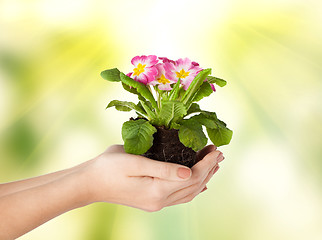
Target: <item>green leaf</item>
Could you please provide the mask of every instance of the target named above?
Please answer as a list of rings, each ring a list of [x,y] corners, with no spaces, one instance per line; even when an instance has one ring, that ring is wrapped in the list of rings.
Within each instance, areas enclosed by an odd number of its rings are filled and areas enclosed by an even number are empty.
[[[140,100],[138,104],[138,106],[143,108],[142,103],[140,102],[142,102],[148,107],[150,108],[148,109],[152,109],[152,107],[151,103],[147,101],[142,97],[140,97],[139,100]]]
[[[202,112],[202,110],[201,110],[199,105],[196,103],[192,103],[187,112],[187,115],[189,115],[193,113]]]
[[[178,98],[176,99],[181,100],[184,95],[186,92],[182,87],[180,89],[179,87]]]
[[[209,83],[207,82],[203,82],[199,89],[196,93],[194,97],[193,97],[191,102],[195,102],[199,101],[203,98],[209,96],[212,92],[213,94],[213,91]]]
[[[207,127],[208,128],[217,128],[217,118],[212,117],[208,117],[204,114],[201,113],[201,114],[191,117],[190,119],[192,119]]]
[[[189,114],[192,113],[200,112],[201,113],[190,118],[209,128],[217,128],[220,120],[219,121],[215,112],[210,112],[201,110],[198,104],[194,103],[193,103],[190,108],[188,112]]]
[[[197,122],[205,126],[207,130],[209,138],[217,147],[228,144],[231,140],[233,132],[229,129],[227,128],[225,123],[217,118],[216,113],[212,112],[202,111],[199,115],[195,115],[188,120],[192,120]]]
[[[120,71],[116,68],[112,68],[114,69],[109,69],[101,72],[101,74],[100,74],[103,79],[113,82],[117,82],[121,81],[120,76]]]
[[[147,86],[142,83],[136,81],[129,77],[123,73],[120,73],[120,78],[123,83],[131,87],[134,87],[140,95],[146,99],[146,100],[150,101],[153,107],[156,108],[157,108],[157,104],[151,92],[147,87]]]
[[[203,111],[201,111],[200,115],[205,118],[211,119],[212,120],[216,122],[217,123],[219,121],[215,112]]]
[[[160,96],[160,102],[161,100],[161,99],[167,101],[169,100],[168,92],[166,91],[160,90],[162,91],[159,96]]]
[[[158,117],[156,121],[156,125],[160,125],[159,126],[163,125],[167,127],[169,127],[171,122],[176,122],[182,118],[187,112],[185,107],[183,103],[178,101],[161,101],[161,105],[160,110],[158,114]]]
[[[155,86],[154,87],[155,91],[160,94],[162,94],[166,91],[164,90],[159,89],[157,85]]]
[[[198,74],[191,83],[187,90],[183,96],[181,100],[184,104],[186,104],[191,101],[195,94],[199,89],[199,88],[203,83],[209,74],[211,74],[211,69],[209,68],[210,69],[205,69],[198,73]]]
[[[117,110],[122,111],[129,111],[134,110],[142,114],[143,115],[147,116],[146,112],[144,110],[141,106],[134,104],[136,103],[131,102],[115,100],[113,100],[108,104],[106,108],[109,108],[114,106]]]
[[[135,94],[139,96],[141,96],[141,94],[137,92],[136,88],[131,87],[122,82],[122,85],[125,90],[131,93]]]
[[[209,83],[214,83],[219,86],[222,87],[226,85],[228,83],[224,80],[216,77],[210,76],[209,77],[208,75],[207,80]]]
[[[124,123],[122,127],[122,136],[124,143],[124,148],[127,153],[140,155],[146,152],[153,144],[153,134],[158,130],[147,121],[143,119],[138,119],[140,120],[132,120],[125,122]]]
[[[218,119],[217,119],[216,123],[219,128],[226,128],[226,123]]]
[[[179,130],[179,129],[181,125],[180,124],[175,122],[171,122],[170,127],[170,129],[175,129]]]
[[[148,116],[149,121],[150,120],[152,120],[156,118],[156,114],[153,112],[151,107],[147,104],[144,98],[143,98],[141,99],[140,100],[140,107],[141,105],[147,114]],[[150,103],[149,101],[148,103]]]
[[[169,100],[176,100],[178,98],[179,94],[180,82],[180,77],[177,82],[175,84],[173,88],[170,92],[169,96]]]
[[[179,136],[180,142],[186,146],[191,148],[195,151],[198,151],[202,149],[207,143],[207,138],[204,133],[202,129],[202,125],[197,122],[197,121],[192,120],[188,119],[190,120],[185,120],[181,121],[181,125],[179,129]]]
[[[223,128],[221,127],[213,129],[207,128],[206,127],[208,135],[211,141],[218,147],[220,146],[229,144],[232,138],[233,132],[233,131],[225,127]]]

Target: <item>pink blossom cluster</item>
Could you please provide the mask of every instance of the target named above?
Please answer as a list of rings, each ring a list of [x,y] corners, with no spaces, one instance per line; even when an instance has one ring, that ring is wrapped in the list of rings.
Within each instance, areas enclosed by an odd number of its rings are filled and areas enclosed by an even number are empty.
[[[149,55],[147,56],[143,55],[141,56],[137,56],[132,59],[131,62],[134,66],[133,72],[128,73],[127,75],[136,81],[140,82],[146,85],[158,86],[159,90],[170,90],[172,89],[171,85],[175,83],[180,79],[180,82],[184,90],[187,90],[189,86],[195,77],[202,70],[198,63],[194,62],[187,58],[181,58],[175,61],[169,59],[165,57],[158,57],[154,55]],[[214,92],[215,90],[214,85],[210,84]]]

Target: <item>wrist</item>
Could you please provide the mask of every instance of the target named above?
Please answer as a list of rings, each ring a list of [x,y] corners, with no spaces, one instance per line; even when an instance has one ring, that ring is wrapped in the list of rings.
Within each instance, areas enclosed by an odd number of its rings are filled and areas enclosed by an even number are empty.
[[[74,197],[75,206],[76,206],[80,207],[88,205],[94,202],[93,199],[93,195],[91,191],[92,190],[90,182],[90,179],[87,173],[82,169],[77,169],[79,170],[75,171],[68,176],[70,177],[74,188],[74,193],[75,199]]]
[[[78,176],[74,179],[77,179],[77,185],[79,197],[82,199],[83,206],[88,205],[99,201],[100,197],[98,195],[100,189],[99,188],[99,181],[98,177],[99,173],[98,172],[100,168],[98,166],[97,168],[98,160],[99,155],[98,157],[97,157],[82,164],[78,166],[75,170],[73,174],[75,174]]]

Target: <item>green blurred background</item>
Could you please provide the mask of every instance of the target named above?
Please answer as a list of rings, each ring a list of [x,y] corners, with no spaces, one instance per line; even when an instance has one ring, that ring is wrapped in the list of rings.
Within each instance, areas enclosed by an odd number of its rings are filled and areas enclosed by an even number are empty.
[[[215,76],[227,79],[228,85],[224,88],[218,88],[216,93],[201,102],[202,107],[217,114],[235,132],[231,144],[221,148],[226,158],[219,171],[208,185],[208,190],[188,204],[171,207],[156,213],[148,213],[126,207],[107,204],[98,204],[72,211],[53,220],[25,235],[20,239],[73,239],[82,240],[105,239],[121,240],[125,239],[156,240],[172,239],[181,240],[210,240],[214,239],[237,240],[283,240],[322,239],[322,79],[322,2],[318,0],[276,0],[178,1],[174,0],[150,1],[115,0],[111,1],[93,0],[64,1],[60,0],[0,0],[0,183],[42,174],[73,166],[97,155],[111,144],[121,144],[121,125],[133,114],[119,113],[113,109],[105,110],[106,104],[112,99],[127,100],[136,98],[123,91],[120,85],[107,82],[99,78],[100,70],[116,67],[127,73],[131,70],[130,60],[135,55],[154,54],[171,58],[187,57],[200,63],[202,67],[211,67]]]

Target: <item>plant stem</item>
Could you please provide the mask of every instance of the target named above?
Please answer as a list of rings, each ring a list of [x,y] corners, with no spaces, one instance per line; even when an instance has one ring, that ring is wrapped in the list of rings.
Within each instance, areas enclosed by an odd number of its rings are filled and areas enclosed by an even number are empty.
[[[156,90],[157,97],[157,101],[158,109],[162,108],[161,107],[161,94],[157,91]]]

